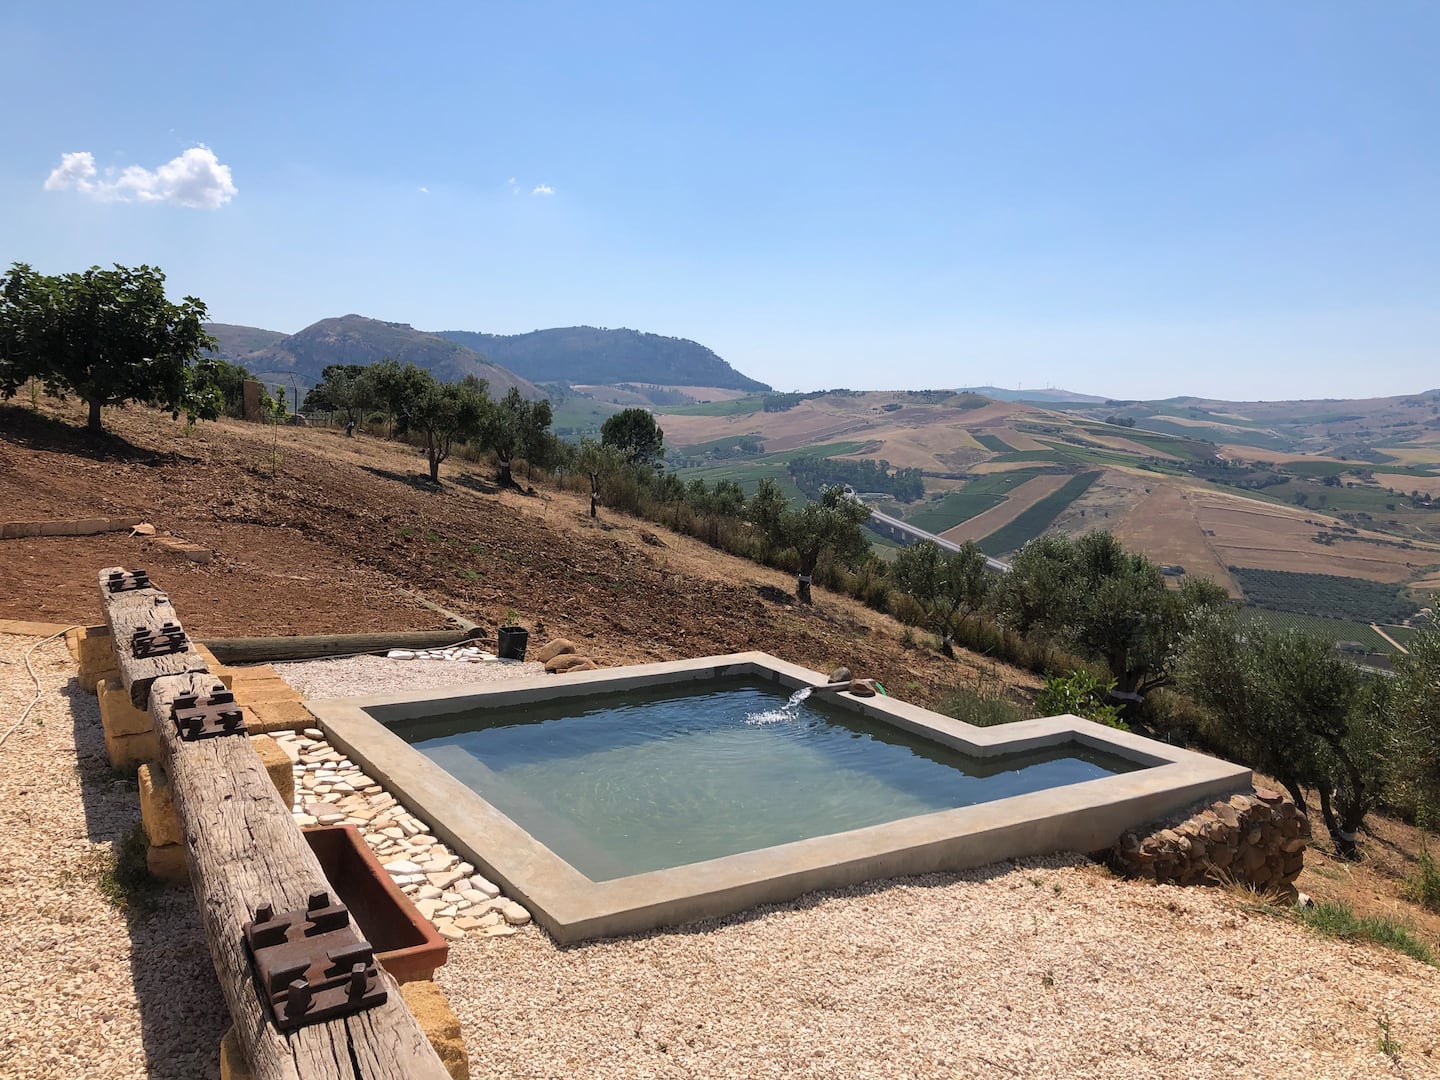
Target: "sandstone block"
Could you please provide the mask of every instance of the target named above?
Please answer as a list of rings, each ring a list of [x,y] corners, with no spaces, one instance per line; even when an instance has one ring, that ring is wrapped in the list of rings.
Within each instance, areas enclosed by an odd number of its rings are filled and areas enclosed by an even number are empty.
[[[233,1025],[222,1038],[220,1046],[220,1080],[254,1080],[254,1074],[248,1065]]]
[[[1292,854],[1298,852],[1303,852],[1307,846],[1307,840],[1298,836],[1284,839],[1279,846],[1279,850],[1286,854]]]
[[[71,630],[66,635],[66,643],[73,658],[83,671],[94,671],[115,666],[112,653],[113,641],[108,626],[94,626]]]
[[[597,665],[587,658],[573,653],[558,655],[545,663],[545,671],[552,673],[562,673],[579,670],[597,670]]]
[[[401,984],[400,993],[453,1080],[469,1080],[468,1057],[459,1020],[451,1009],[443,992],[433,981],[416,981]]]
[[[282,800],[287,807],[293,805],[294,797],[294,776],[291,759],[273,738],[266,734],[251,735],[251,743]]]
[[[284,701],[299,701],[299,695],[295,689],[279,678],[269,679],[257,679],[237,674],[231,687],[237,699],[243,706]]]
[[[104,741],[111,765],[115,769],[132,769],[143,763],[158,760],[160,756],[157,737],[153,731],[124,735],[113,735],[107,730],[104,735]]]
[[[91,673],[81,672],[77,677],[82,687],[90,693],[98,696],[100,690],[108,680],[121,678],[118,668],[112,667]]]
[[[140,734],[153,731],[153,721],[149,711],[136,708],[131,702],[130,694],[118,677],[105,680],[98,692],[101,720],[107,735],[123,736]]]
[[[185,862],[183,845],[179,844],[158,845],[147,846],[147,867],[153,876],[169,885],[185,885],[189,883],[189,874]]]
[[[138,773],[142,823],[151,846],[179,844],[182,839],[181,829],[173,799],[173,791],[162,766],[158,762],[139,766]]]
[[[285,730],[298,730],[314,724],[314,717],[300,701],[292,700],[256,702],[246,706],[247,728],[254,733],[266,733]]]
[[[563,637],[549,642],[539,650],[535,659],[543,663],[547,663],[556,657],[567,654],[573,654],[578,651],[574,643]]]

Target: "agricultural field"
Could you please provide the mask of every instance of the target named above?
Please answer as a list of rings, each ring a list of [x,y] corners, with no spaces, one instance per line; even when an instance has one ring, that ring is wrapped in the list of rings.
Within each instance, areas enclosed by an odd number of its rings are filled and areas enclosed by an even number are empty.
[[[1241,614],[1241,619],[1256,622],[1278,631],[1298,630],[1334,643],[1343,642],[1357,642],[1369,653],[1394,654],[1399,650],[1374,630],[1369,623],[1252,608],[1245,608]],[[1385,627],[1389,634],[1393,628]]]
[[[1211,490],[1199,490],[1189,499],[1197,523],[1223,564],[1274,570],[1336,575],[1397,583],[1408,581],[1440,562],[1440,546],[1403,543],[1377,533],[1361,530],[1353,534],[1336,532],[1298,508],[1272,504]]]
[[[1023,513],[1064,486],[1070,478],[1062,474],[1045,474],[1031,477],[1015,488],[1011,494],[996,506],[949,529],[939,535],[955,543],[963,543],[968,540],[979,540],[1008,525]]]
[[[789,457],[817,450],[832,456],[862,456],[925,471],[926,502],[901,512],[920,527],[1009,546],[1049,528],[1077,534],[1093,527],[1110,527],[1156,562],[1183,565],[1189,574],[1211,576],[1238,597],[1240,589],[1227,567],[1348,577],[1394,585],[1422,582],[1440,588],[1440,532],[1440,514],[1385,490],[1440,492],[1440,396],[1368,402],[1232,403],[1180,399],[1168,402],[1072,404],[996,401],[921,393],[844,391],[810,397],[785,412],[764,413],[759,395],[702,405],[657,408],[668,446],[709,449],[719,459],[684,475],[737,479],[750,491],[763,475],[780,479]],[[1066,479],[1035,480],[1051,469],[1099,476],[1058,510],[1030,507],[1058,492]],[[723,457],[743,441],[764,444],[762,456]],[[1134,428],[1105,422],[1116,414],[1137,420]],[[1283,482],[1264,487],[1243,487],[1272,479],[1277,472]],[[834,447],[856,444],[850,455]]]
[[[1195,514],[1193,491],[1167,484],[1146,489],[1142,497],[1114,528],[1116,536],[1129,547],[1142,552],[1158,563],[1183,566],[1188,577],[1210,577],[1227,590],[1232,597],[1241,597],[1239,585],[1229,574],[1226,563],[1216,552]]]
[[[1072,477],[1061,487],[1030,506],[1008,524],[980,540],[980,547],[987,555],[996,556],[1014,551],[1046,532],[1059,514],[1090,487],[1100,474],[1093,472]]]
[[[983,447],[996,453],[1004,454],[1009,453],[1017,449],[994,434],[986,432],[973,432],[972,438]]]
[[[1298,573],[1237,567],[1230,567],[1230,571],[1240,586],[1247,601],[1258,607],[1287,612],[1384,623],[1399,623],[1415,614],[1417,607],[1397,586],[1349,577],[1309,573]]]

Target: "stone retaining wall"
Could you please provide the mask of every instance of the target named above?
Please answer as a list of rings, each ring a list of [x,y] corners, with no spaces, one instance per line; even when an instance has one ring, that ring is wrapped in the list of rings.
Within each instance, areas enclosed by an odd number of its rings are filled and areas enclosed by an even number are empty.
[[[1148,833],[1131,831],[1124,834],[1109,854],[1111,867],[1124,876],[1180,885],[1211,884],[1237,880],[1263,891],[1288,891],[1303,868],[1304,854],[1311,831],[1309,822],[1285,794],[1261,788],[1249,795],[1238,795],[1214,803],[1191,816]]]

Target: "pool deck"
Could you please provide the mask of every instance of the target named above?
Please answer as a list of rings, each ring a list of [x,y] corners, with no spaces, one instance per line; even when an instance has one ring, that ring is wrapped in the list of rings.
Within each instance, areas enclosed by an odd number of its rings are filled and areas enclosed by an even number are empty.
[[[1125,831],[1195,803],[1249,788],[1252,773],[1246,768],[1067,715],[981,729],[889,697],[859,698],[842,691],[833,699],[857,713],[982,758],[1076,742],[1150,766],[1138,771],[603,882],[594,882],[545,847],[508,817],[405,742],[367,710],[376,710],[387,723],[479,708],[507,708],[543,701],[734,676],[769,678],[789,690],[825,685],[826,676],[758,651],[515,680],[499,688],[465,692],[459,688],[307,702],[332,742],[429,821],[435,834],[532,909],[537,920],[562,944],[676,925],[794,898],[805,892],[883,878],[973,867],[1003,859],[1068,850],[1085,852],[1106,849]]]

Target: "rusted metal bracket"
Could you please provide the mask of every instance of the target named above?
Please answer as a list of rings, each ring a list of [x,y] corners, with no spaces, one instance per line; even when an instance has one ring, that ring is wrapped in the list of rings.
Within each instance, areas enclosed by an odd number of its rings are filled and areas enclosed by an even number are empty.
[[[177,697],[171,707],[171,717],[175,724],[178,737],[184,742],[220,736],[248,733],[242,708],[235,702],[233,693],[218,685],[206,695],[187,694]]]
[[[388,994],[378,977],[373,947],[358,933],[344,904],[332,903],[326,891],[311,893],[305,910],[276,914],[271,903],[257,905],[254,920],[243,925],[244,938],[262,999],[268,1004],[275,1028],[286,1033],[309,1024],[362,1011],[385,1002]]]
[[[136,569],[131,571],[113,571],[106,577],[106,585],[109,592],[115,593],[145,589],[153,587],[145,569]]]
[[[135,630],[131,643],[132,656],[136,659],[143,659],[174,654],[185,651],[188,646],[187,636],[179,623],[166,621],[156,630],[147,630],[142,627]]]

